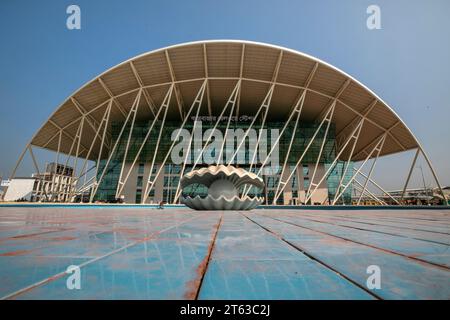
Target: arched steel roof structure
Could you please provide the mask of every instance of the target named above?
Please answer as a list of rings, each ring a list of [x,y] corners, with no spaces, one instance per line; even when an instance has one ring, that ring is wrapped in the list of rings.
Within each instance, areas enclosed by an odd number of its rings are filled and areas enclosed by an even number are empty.
[[[331,102],[336,99],[336,110],[333,118],[338,138],[346,134],[354,120],[362,117],[366,119],[363,136],[359,138],[353,158],[354,161],[365,159],[365,152],[384,131],[388,133],[381,155],[389,154],[417,148],[420,144],[402,120],[385,102],[369,89],[351,76],[321,60],[297,51],[272,45],[245,41],[218,40],[187,43],[156,50],[132,58],[106,71],[83,86],[62,103],[39,130],[31,141],[32,145],[56,151],[58,142],[56,138],[60,129],[64,131],[61,152],[69,153],[69,148],[83,114],[88,114],[93,126],[100,121],[105,107],[110,100],[114,99],[111,120],[124,120],[139,89],[143,86],[145,99],[141,99],[139,118],[151,118],[171,83],[176,83],[178,103],[172,102],[168,116],[178,120],[189,106],[204,79],[208,77],[209,95],[209,111],[207,106],[202,110],[202,114],[218,112],[218,108],[224,105],[237,80],[242,78],[242,91],[239,112],[243,114],[252,114],[263,99],[271,83],[276,83],[271,104],[278,107],[269,111],[269,119],[282,120],[286,118],[299,95],[303,90],[307,90],[302,119],[313,121],[319,119]],[[101,146],[97,145],[91,154],[91,158],[95,159]],[[81,143],[87,151],[90,140],[86,134],[86,141]],[[91,130],[95,134],[94,128],[87,126],[84,130]]]
[[[273,45],[248,41],[226,40],[211,40],[181,44],[160,49],[139,55],[115,66],[96,77],[84,85],[63,102],[36,133],[28,145],[69,154],[74,141],[78,136],[78,131],[83,118],[86,122],[83,126],[84,134],[80,136],[78,156],[92,160],[106,158],[111,147],[109,128],[105,131],[107,143],[102,147],[101,139],[92,139],[99,135],[97,129],[101,124],[106,110],[110,105],[109,121],[124,121],[132,109],[134,100],[139,102],[136,120],[152,120],[170,87],[174,89],[175,100],[171,98],[167,118],[173,120],[182,120],[203,83],[207,84],[207,99],[201,106],[200,115],[214,115],[220,113],[237,82],[240,81],[240,95],[235,115],[253,115],[272,86],[271,106],[277,107],[268,108],[267,117],[273,121],[286,121],[300,97],[304,94],[302,121],[319,121],[325,117],[331,105],[335,106],[331,122],[335,125],[337,151],[342,150],[338,157],[343,160],[362,161],[376,156],[371,152],[383,136],[383,146],[378,155],[381,156],[414,149],[421,152],[428,163],[438,185],[438,180],[429,160],[420,144],[411,131],[387,103],[352,76],[325,62],[301,52]],[[347,148],[345,143],[354,132],[355,125],[364,120],[361,134],[356,141],[354,148]],[[143,99],[135,99],[141,91]]]

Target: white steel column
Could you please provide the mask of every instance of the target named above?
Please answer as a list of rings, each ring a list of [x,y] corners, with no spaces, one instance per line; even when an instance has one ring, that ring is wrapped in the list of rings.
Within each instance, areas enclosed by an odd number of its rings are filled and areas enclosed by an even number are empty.
[[[228,117],[226,128],[224,133],[220,150],[218,156],[216,156],[216,164],[219,165],[222,161],[222,157],[228,131],[235,107],[240,95],[241,83],[242,83],[239,79],[233,90],[217,120],[212,130],[196,160],[195,159],[192,169],[194,171],[196,167],[208,145],[213,135],[225,112],[231,104],[231,106]],[[195,192],[197,188],[193,190]],[[217,150],[214,151],[217,152]]]
[[[57,169],[59,162],[59,157],[61,145],[62,134],[62,130],[60,130],[59,133],[57,151],[55,157],[55,162],[52,179],[51,193],[51,197],[52,201],[54,200],[55,196],[55,192],[57,177]]]
[[[148,93],[144,87],[144,84],[135,66],[133,61],[130,61],[129,63],[133,73],[139,85],[142,90],[142,93],[150,110],[153,115],[154,116],[155,116],[155,112],[154,111],[155,105],[151,97]]]
[[[78,181],[84,176],[86,179],[86,175],[91,169],[88,171],[86,171],[87,165],[88,160],[92,152],[94,146],[97,140],[97,138],[101,138],[100,132],[104,125],[104,132],[108,131],[107,130],[108,121],[111,107],[111,104],[108,104],[102,117],[101,121],[96,130],[95,135],[92,141],[89,149],[86,155],[82,166],[80,172],[79,176],[75,179],[75,183],[78,184]],[[102,140],[101,139],[101,144],[103,144]],[[85,181],[84,185],[87,182]]]
[[[240,61],[239,71],[239,75],[238,79],[242,81],[243,77],[244,62],[245,56],[245,44],[242,44],[241,54]],[[235,112],[236,117],[239,117],[240,105],[240,101],[241,95],[239,94],[237,103],[236,108],[236,114]]]
[[[24,148],[18,159],[12,172],[9,178],[9,180],[12,180],[14,178],[18,167],[22,161],[25,154],[30,144],[29,142]]]
[[[294,115],[297,113],[297,115],[292,136],[295,136],[295,133],[301,114],[306,95],[306,91],[304,91],[300,97],[292,110],[290,115],[287,120],[275,142],[268,154],[262,163],[260,168],[257,173],[257,176],[259,176],[271,155],[275,149],[284,133],[284,132],[291,121]],[[291,142],[288,149],[288,153],[290,152],[290,148],[292,144],[293,139],[291,137]],[[288,158],[286,157],[285,161]]]
[[[274,89],[278,78],[279,70],[280,69],[283,56],[283,49],[279,53],[278,59],[272,77],[272,84],[268,94],[262,104],[265,106],[265,112],[264,112],[257,140],[248,171],[252,172],[253,165],[258,156],[257,156],[261,138],[268,112],[270,107]],[[243,194],[247,194],[250,188],[249,187],[247,191],[247,186],[244,186],[244,190]]]
[[[119,190],[121,187],[121,180],[123,173],[123,172],[127,158],[130,143],[133,132],[135,121],[137,114],[142,94],[142,89],[140,89],[137,96],[137,101],[135,105],[135,108],[130,111],[134,114],[133,115],[130,130],[129,132],[125,150],[121,165],[121,169],[120,171],[118,183],[116,189],[116,193],[115,198],[118,198]]]
[[[443,198],[443,205],[447,205],[447,199],[440,183],[437,177],[437,175],[427,155],[420,146],[419,148],[430,169],[434,179],[438,187]]]
[[[350,165],[353,154],[359,138],[364,122],[364,118],[362,118],[359,127],[355,136],[354,135],[354,140],[351,151],[349,155],[348,160],[346,161],[344,169],[341,175],[341,177],[336,191],[334,200],[332,201],[334,202],[336,198],[336,196],[339,192],[345,178],[345,176],[348,170],[349,165]]]
[[[413,171],[419,154],[420,152],[420,148],[417,148],[417,150],[415,154],[406,180],[405,183],[400,200],[400,202],[402,202],[408,185]]]
[[[393,198],[389,192],[388,192],[383,188],[376,182],[371,178],[369,178],[369,182],[370,182],[380,190],[386,195],[390,198],[395,202],[398,204],[400,204],[398,200],[397,201],[394,197]],[[358,174],[365,178],[367,178],[369,177],[362,172],[359,172]],[[356,169],[353,170],[356,171]]]
[[[272,85],[270,89],[268,94],[263,102],[262,106],[265,108],[260,128],[256,144],[253,152],[251,162],[250,160],[249,172],[252,172],[252,168],[256,159],[257,159],[257,155],[263,130],[267,116],[270,106],[272,98],[275,85]]]
[[[208,79],[209,77],[209,71],[207,57],[207,53],[206,44],[203,44],[203,60],[205,75],[205,79]],[[207,95],[208,111],[209,116],[212,116],[212,111],[210,93],[210,87],[209,80],[207,80],[206,93]]]
[[[127,117],[127,113],[124,110],[122,106],[117,98],[117,96],[114,96],[110,89],[107,86],[102,79],[99,76],[98,81],[102,87],[105,91],[116,106],[123,116],[125,118]]]
[[[308,151],[315,139],[320,130],[326,121],[328,126],[331,121],[334,113],[336,102],[335,100],[328,109],[324,116],[324,117],[313,135],[304,151],[298,160],[295,165],[296,169],[300,165],[304,157]],[[284,166],[279,179],[273,201],[274,205],[278,199],[295,172],[294,170],[289,174],[288,178],[283,181],[283,176],[285,168]],[[292,145],[293,140],[291,140]],[[286,160],[285,163],[286,166]]]
[[[323,139],[321,145],[319,153],[314,167],[313,174],[312,174],[308,188],[305,194],[305,200],[308,199],[311,189],[312,185],[313,186],[317,188],[321,185],[316,185],[314,181],[316,175],[317,169],[319,165],[327,139],[328,134],[330,125],[331,125],[331,121],[330,120],[327,124]],[[354,147],[356,144],[357,139],[356,137],[354,144],[352,151],[353,151]],[[359,133],[361,129],[360,125],[357,136],[359,137]],[[312,198],[312,194],[311,197],[309,198]],[[351,154],[350,157],[351,159]]]
[[[364,120],[364,118],[362,118],[356,127],[355,127],[350,135],[344,144],[327,171],[325,173],[317,184],[318,185],[314,187],[314,189],[309,196],[310,197],[305,197],[305,203],[307,203],[312,195],[314,194],[317,189],[325,179],[326,179],[337,163],[339,158],[342,154],[352,139],[355,139],[356,137],[355,135],[357,131],[362,124]]]
[[[153,120],[151,125],[148,130],[134,159],[126,175],[124,180],[122,182],[122,176],[119,177],[119,182],[120,188],[118,192],[118,197],[122,192],[124,187],[142,151],[145,146],[156,123],[162,111],[164,111],[161,125],[160,132],[162,131],[164,126],[173,91],[174,85],[171,85],[168,90]],[[157,150],[157,145],[155,149],[155,155]]]
[[[181,184],[181,177],[183,177],[186,165],[187,162],[191,155],[190,155],[192,147],[192,145],[194,137],[194,133],[196,129],[197,123],[197,121],[201,107],[205,90],[203,90],[203,92],[199,101],[198,100],[198,104],[195,116],[194,125],[192,129],[192,133],[190,137],[188,147],[182,167],[180,174],[180,178],[178,182],[174,200],[173,202],[175,203],[177,202],[181,192],[180,188]],[[206,85],[208,80],[205,80]],[[162,168],[160,168],[160,172]]]
[[[384,144],[386,137],[386,132],[379,140],[372,150],[367,156],[363,163],[361,165],[357,170],[355,174],[351,177],[350,181],[346,184],[341,192],[339,192],[340,188],[340,186],[339,186],[337,191],[335,197],[332,203],[334,206],[337,201],[343,194],[347,188],[351,185],[353,181],[369,159],[370,159],[372,155],[376,150],[378,156]]]
[[[195,106],[200,109],[203,99],[205,91],[207,80],[204,80],[188,112],[184,118],[180,128],[179,128],[178,132],[171,145],[154,179],[151,179],[154,162],[152,163],[146,184],[145,191],[142,201],[142,203],[145,203],[148,197],[149,192],[153,189],[154,183],[158,178],[164,168],[166,162],[170,155],[172,150],[178,139],[181,134],[181,131],[184,127],[187,121]],[[154,160],[156,156],[156,151],[155,149]]]
[[[121,139],[123,133],[127,125],[129,120],[132,113],[132,110],[136,108],[138,100],[140,96],[140,91],[139,91],[136,96],[132,106],[126,117],[126,118],[122,127],[115,143],[112,150],[111,150],[108,158],[104,168],[101,174],[99,179],[94,184],[90,198],[90,202],[93,202],[92,201],[95,196],[99,186],[105,174],[109,164],[112,158]]]
[[[193,165],[192,170],[194,170],[200,160],[210,141],[212,137],[226,110],[231,106],[225,134],[223,138],[222,147],[219,153],[218,157],[216,157],[218,165],[221,161],[223,147],[225,143],[226,134],[231,118],[233,114],[237,99],[238,98],[241,86],[241,82],[239,79],[225,105],[217,119],[217,120],[200,153],[199,154]]]
[[[63,172],[66,170],[69,164],[75,144],[77,141],[80,130],[81,130],[84,117],[81,117],[79,125],[78,125],[75,137],[72,138],[72,143],[63,168]],[[68,197],[71,190],[71,184],[75,168],[72,168],[72,174],[69,179],[69,186],[65,189],[69,189],[67,190],[63,190],[63,193],[64,201],[68,201],[66,197]],[[64,178],[60,175],[59,177],[60,181]]]
[[[110,116],[113,102],[112,98],[108,104],[107,111],[107,116],[104,128],[100,145],[100,149],[98,155],[97,154],[97,159],[93,183],[90,192],[90,198],[89,202],[91,203],[93,198],[93,191],[97,182],[98,173],[104,144],[108,126]]]
[[[297,129],[298,121],[302,112],[303,106],[305,99],[306,95],[306,91],[304,91],[300,97],[291,112],[286,122],[281,130],[280,134],[274,143],[266,157],[262,163],[256,175],[259,176],[263,170],[269,159],[276,147],[279,143],[287,127],[292,120],[295,114],[297,114],[292,135],[291,136],[291,142],[286,153],[285,164],[289,156],[291,147],[292,147],[292,142],[295,136],[295,133]]]
[[[172,84],[175,84],[174,89],[175,96],[177,103],[181,119],[184,119],[183,110],[184,112],[183,108],[184,104],[182,95],[179,91],[177,84],[176,86],[177,81],[175,76],[175,72],[174,72],[168,50],[164,50],[165,55],[167,64],[170,72],[171,80]]]
[[[79,155],[79,152],[84,125],[86,118],[87,117],[83,116],[81,122],[81,127],[77,136],[75,137],[78,139],[76,151],[74,159],[73,171],[73,175],[75,178],[76,173]],[[69,201],[71,201],[76,187],[76,179],[72,179],[74,180],[71,180],[71,186],[69,194]]]
[[[268,105],[267,102],[268,100],[270,104],[270,100],[274,89],[275,84],[272,84],[269,89],[269,90],[264,99],[263,102],[259,108],[257,112],[250,125],[245,132],[241,142],[240,143],[237,148],[230,160],[228,161],[227,165],[231,165],[234,160],[240,149],[245,142],[245,140],[253,126],[256,120],[263,109],[265,109],[265,113],[267,114]]]
[[[381,146],[380,149],[380,151],[378,152],[376,157],[373,162],[369,171],[368,176],[365,181],[364,184],[363,191],[358,199],[357,204],[358,205],[359,205],[364,192],[366,190],[369,180],[370,179],[377,161],[379,157],[379,155],[383,146]],[[383,143],[384,145],[384,142]]]
[[[373,199],[379,203],[379,204],[386,205],[386,204],[387,203],[380,199],[371,192],[370,190],[366,189],[365,192],[366,193]],[[362,195],[363,187],[363,186],[355,177],[354,181],[357,185]],[[355,187],[356,185],[352,185]]]
[[[41,176],[40,172],[39,167],[36,160],[32,150],[32,146],[33,145],[29,144],[28,149],[32,159],[34,165],[37,172],[37,174],[39,178],[39,182],[42,184],[43,188],[43,192],[46,199],[48,202],[48,197],[44,187],[43,179]]]
[[[237,107],[239,105],[241,90],[242,81],[238,79],[238,88],[233,99],[232,109],[231,109],[228,121],[224,132],[222,144],[217,158],[217,163],[218,165],[223,162],[223,152],[225,145],[228,132],[231,121],[232,114],[233,114],[236,103],[237,103]]]
[[[292,132],[290,143],[286,155],[283,166],[284,169],[287,162],[295,135],[297,127],[301,114],[306,95],[306,91],[303,91],[293,108],[288,118],[279,135],[271,148],[271,149],[262,163],[261,166],[255,175],[259,176],[263,170],[265,165],[281,139],[287,127],[291,122],[294,115],[297,114],[296,120],[294,125],[293,134]],[[244,198],[249,192],[250,188],[243,194]]]

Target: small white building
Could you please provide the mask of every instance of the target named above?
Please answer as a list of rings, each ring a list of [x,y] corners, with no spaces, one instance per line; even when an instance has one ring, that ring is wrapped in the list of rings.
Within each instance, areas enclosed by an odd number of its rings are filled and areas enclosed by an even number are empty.
[[[33,201],[33,193],[37,179],[33,177],[26,177],[22,178],[18,177],[11,180],[4,196],[4,201],[16,201],[22,199],[26,201]]]
[[[40,201],[63,202],[67,201],[74,196],[75,184],[73,177],[73,168],[61,164],[51,163],[46,166],[46,171],[40,174],[35,173],[30,177],[17,177],[7,181],[4,201],[22,201],[35,202]]]

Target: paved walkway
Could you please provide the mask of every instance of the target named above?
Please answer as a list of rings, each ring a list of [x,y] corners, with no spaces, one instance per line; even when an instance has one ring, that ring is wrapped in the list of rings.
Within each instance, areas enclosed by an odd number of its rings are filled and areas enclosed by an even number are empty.
[[[11,299],[450,299],[450,210],[353,210],[349,211],[260,209],[247,212],[198,212],[182,208],[168,208],[164,209],[107,207],[97,208],[58,207],[52,208],[0,207],[0,297]],[[80,267],[80,289],[69,290],[66,283],[71,275],[64,272],[71,264]],[[381,273],[381,289],[369,289],[367,268],[372,265],[379,266]]]

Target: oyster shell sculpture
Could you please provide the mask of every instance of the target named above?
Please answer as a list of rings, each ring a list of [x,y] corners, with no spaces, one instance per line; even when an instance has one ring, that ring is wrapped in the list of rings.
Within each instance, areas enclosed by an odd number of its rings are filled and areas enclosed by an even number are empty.
[[[263,202],[264,198],[262,197],[239,196],[239,188],[244,185],[250,185],[260,189],[264,188],[264,183],[262,179],[255,174],[247,171],[241,168],[236,168],[232,166],[218,165],[213,165],[206,168],[202,168],[198,170],[191,171],[183,176],[180,183],[182,189],[193,184],[200,184],[205,185],[208,189],[208,195],[202,198],[198,194],[194,197],[181,195],[180,202],[195,210],[251,210]]]

